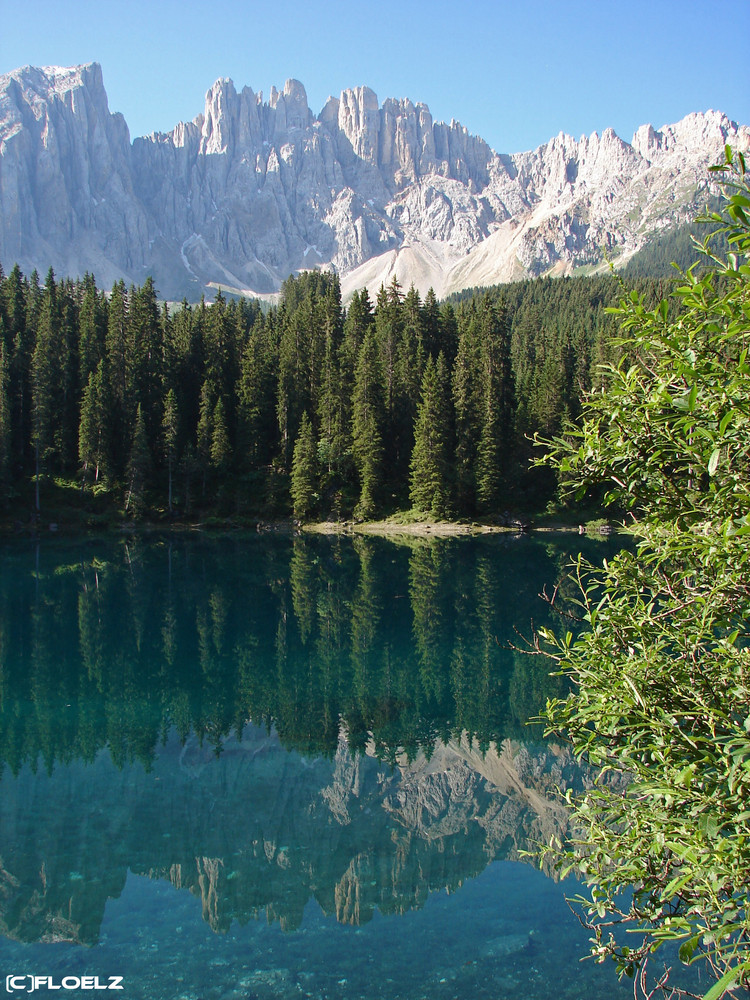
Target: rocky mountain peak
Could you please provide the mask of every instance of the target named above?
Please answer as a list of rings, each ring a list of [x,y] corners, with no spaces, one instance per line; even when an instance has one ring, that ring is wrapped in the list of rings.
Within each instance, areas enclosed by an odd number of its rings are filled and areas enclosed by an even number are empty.
[[[750,131],[718,112],[693,113],[674,125],[640,127],[629,144],[609,129],[576,140],[562,132],[534,151],[500,155],[458,123],[434,122],[428,106],[403,97],[382,102],[368,86],[345,89],[314,116],[302,83],[291,78],[265,102],[247,86],[239,93],[230,79],[220,79],[207,91],[203,114],[165,134],[157,133],[131,142],[123,117],[109,112],[100,66],[93,63],[76,67],[26,67],[0,77],[0,259],[7,270],[16,260],[25,270],[54,268],[60,274],[94,273],[105,284],[120,278],[139,283],[150,273],[165,297],[195,299],[217,287],[242,293],[273,294],[290,272],[313,266],[338,269],[345,291],[366,284],[373,292],[396,273],[403,286],[413,281],[423,294],[431,284],[439,295],[463,287],[602,263],[601,248],[623,262],[656,231],[690,216],[709,164],[719,159],[726,142],[744,151],[750,146]]]
[[[380,128],[380,111],[377,96],[369,87],[357,87],[342,91],[338,104],[338,130],[348,143],[355,158],[369,164],[376,164],[378,157],[378,143]]]

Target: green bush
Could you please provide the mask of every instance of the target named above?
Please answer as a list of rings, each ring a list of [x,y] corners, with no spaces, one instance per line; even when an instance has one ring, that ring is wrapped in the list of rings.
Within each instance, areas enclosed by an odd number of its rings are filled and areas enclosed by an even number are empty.
[[[707,960],[717,980],[706,996],[714,999],[750,988],[750,926],[747,907],[750,884],[750,499],[750,223],[750,197],[743,158],[727,151],[723,172],[725,212],[707,216],[728,239],[731,250],[724,261],[704,250],[710,266],[684,273],[667,301],[651,312],[634,293],[615,310],[622,327],[623,362],[606,370],[605,388],[587,400],[581,425],[547,444],[546,461],[558,470],[569,492],[582,496],[596,484],[606,483],[608,501],[629,512],[629,530],[638,538],[635,551],[624,551],[600,568],[578,564],[582,629],[577,637],[545,631],[538,638],[574,683],[570,696],[547,703],[549,731],[567,734],[578,756],[598,770],[593,789],[571,802],[578,832],[572,844],[548,846],[562,872],[578,871],[589,890],[576,901],[592,932],[592,952],[598,960],[614,959],[620,973],[635,976],[645,994],[643,971],[649,956],[667,941],[678,942],[682,961]],[[610,780],[613,772],[625,773],[628,783]]]

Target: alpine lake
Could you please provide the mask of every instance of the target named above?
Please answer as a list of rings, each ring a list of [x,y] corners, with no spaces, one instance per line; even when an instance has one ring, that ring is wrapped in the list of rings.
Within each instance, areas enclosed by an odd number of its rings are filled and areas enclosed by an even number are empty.
[[[207,1000],[287,998],[446,1000],[602,1000],[633,995],[631,982],[618,983],[614,968],[585,961],[589,935],[564,901],[579,889],[572,879],[561,882],[523,853],[569,829],[560,792],[590,780],[562,743],[546,739],[537,718],[547,699],[566,690],[547,659],[520,651],[535,627],[552,621],[541,592],[551,593],[579,551],[599,562],[620,544],[564,534],[433,539],[269,534],[214,538],[186,533],[169,536],[5,544],[0,561],[0,962],[6,993],[25,997],[37,975],[36,993],[55,997],[104,995],[73,988],[121,976],[120,998]],[[563,581],[558,600],[571,601],[576,589]]]

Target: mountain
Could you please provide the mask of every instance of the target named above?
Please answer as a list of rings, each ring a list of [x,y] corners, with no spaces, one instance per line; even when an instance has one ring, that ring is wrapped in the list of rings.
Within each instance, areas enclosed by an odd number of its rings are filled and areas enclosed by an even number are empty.
[[[692,114],[673,126],[638,128],[629,145],[609,129],[579,140],[560,134],[536,150],[510,155],[497,153],[458,123],[434,122],[427,106],[406,99],[379,101],[371,89],[358,86],[329,99],[318,116],[311,113],[303,85],[290,79],[280,93],[273,87],[267,103],[247,86],[238,92],[230,79],[219,79],[207,93],[203,114],[171,131],[132,140],[123,116],[110,113],[100,66],[23,68],[0,77],[0,262],[76,276],[89,269],[104,286],[120,278],[139,284],[151,273],[163,297],[194,300],[215,287],[247,294],[273,294],[290,273],[313,267],[336,268],[345,291],[366,285],[373,291],[396,275],[403,286],[413,282],[422,294],[432,285],[438,294],[534,275],[604,267],[604,254],[622,264],[658,231],[689,219],[704,196],[707,166],[720,159],[725,143],[742,150],[750,149],[750,129],[715,111]]]

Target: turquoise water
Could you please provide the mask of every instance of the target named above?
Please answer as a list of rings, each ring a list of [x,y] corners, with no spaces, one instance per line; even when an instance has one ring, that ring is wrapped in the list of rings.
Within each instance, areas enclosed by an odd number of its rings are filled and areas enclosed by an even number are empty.
[[[540,728],[528,725],[548,696],[564,690],[544,660],[515,650],[548,613],[539,592],[552,589],[578,543],[499,538],[395,542],[380,539],[274,538],[228,540],[183,537],[169,541],[88,542],[14,548],[0,562],[0,934],[1,975],[66,977],[121,976],[126,998],[603,998],[633,994],[608,968],[581,961],[588,939],[563,899],[576,886],[557,883],[520,856],[535,842],[567,828],[555,789],[579,786],[583,778],[564,747],[544,742]],[[602,559],[605,547],[591,543],[589,555]]]

